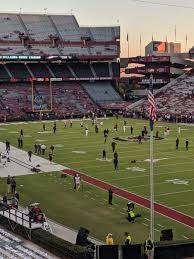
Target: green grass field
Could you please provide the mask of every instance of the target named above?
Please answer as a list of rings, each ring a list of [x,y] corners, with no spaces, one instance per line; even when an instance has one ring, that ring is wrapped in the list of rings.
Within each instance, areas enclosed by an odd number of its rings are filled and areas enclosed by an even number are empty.
[[[89,127],[89,136],[85,138],[85,132],[80,126],[80,122],[73,122],[73,129],[68,126],[65,130],[62,122],[57,122],[57,133],[40,134],[37,132],[42,131],[42,123],[30,123],[22,125],[13,124],[0,126],[0,141],[4,142],[7,138],[11,143],[11,145],[17,146],[17,140],[21,127],[24,131],[24,135],[31,135],[24,138],[24,150],[33,150],[37,139],[43,140],[47,148],[45,158],[48,158],[49,146],[59,144],[62,146],[55,148],[54,161],[55,162],[90,175],[126,190],[140,195],[149,199],[149,163],[144,161],[149,158],[149,141],[142,144],[125,142],[118,142],[116,147],[119,157],[119,170],[116,172],[113,168],[112,162],[105,162],[97,160],[102,157],[102,149],[106,149],[108,159],[112,159],[113,155],[111,147],[112,137],[117,136],[122,137],[130,135],[129,129],[123,134],[123,118],[115,119],[103,120],[103,125],[100,129],[100,133],[96,134],[90,120],[85,122]],[[115,242],[122,242],[124,238],[124,232],[129,231],[134,242],[144,241],[147,237],[149,232],[149,210],[136,205],[136,212],[143,215],[133,224],[128,223],[126,219],[126,205],[127,201],[118,197],[114,197],[112,208],[107,203],[108,196],[106,192],[84,183],[80,192],[74,192],[73,187],[73,182],[71,177],[61,178],[59,173],[48,173],[25,176],[20,176],[16,178],[18,191],[20,194],[20,203],[25,206],[32,202],[39,201],[47,216],[67,226],[77,229],[81,226],[89,228],[92,235],[99,239],[104,240],[106,235],[110,232],[113,234]],[[175,150],[175,140],[177,136],[177,124],[157,123],[154,128],[159,130],[159,135],[163,136],[164,126],[169,126],[171,130],[170,136],[163,140],[158,140],[154,142],[154,159],[164,159],[156,162],[154,167],[155,183],[155,200],[160,203],[189,215],[194,216],[194,168],[194,127],[185,125],[181,126],[180,147],[178,151]],[[192,229],[162,216],[155,214],[155,233],[157,241],[160,235],[160,230],[166,228],[173,228],[175,239],[189,239],[194,238],[194,233]],[[144,125],[148,125],[147,121],[127,119],[127,125],[133,125],[134,129],[134,135],[138,135],[141,131]],[[110,128],[109,140],[104,144],[103,132],[104,128]],[[0,193],[3,194],[6,188],[5,183],[5,179],[0,178]],[[53,123],[49,121],[46,125],[46,131],[52,131]],[[113,124],[117,122],[120,130],[116,132],[112,132]],[[185,151],[185,139],[189,138],[189,150]],[[142,169],[142,171],[134,171],[128,168],[137,167]],[[73,151],[84,151],[86,154],[81,154],[73,153]],[[130,160],[137,160],[137,164],[132,164]],[[18,133],[13,134],[14,131]]]

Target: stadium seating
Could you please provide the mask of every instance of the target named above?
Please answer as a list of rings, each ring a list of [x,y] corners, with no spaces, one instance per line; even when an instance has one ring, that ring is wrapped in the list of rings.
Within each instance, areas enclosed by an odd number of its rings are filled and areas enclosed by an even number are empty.
[[[96,73],[97,77],[110,77],[109,68],[108,63],[93,63],[92,65]]]
[[[52,77],[52,76],[44,63],[39,63],[38,65],[35,63],[28,63],[28,66],[32,72],[34,76],[39,78],[46,77]]]
[[[50,39],[50,36],[55,36],[56,34],[56,32],[49,19],[48,16],[44,15],[36,15],[20,14],[20,16],[28,32],[28,36],[33,39],[39,41],[46,40]]]
[[[83,86],[84,88],[93,100],[98,103],[101,102],[105,102],[110,101],[108,102],[122,101],[122,99],[118,93],[115,90],[112,85],[108,82],[98,82],[94,83],[83,83]]]
[[[0,55],[29,55],[30,53],[28,49],[23,46],[7,45],[2,45],[1,43],[0,48]]]
[[[2,110],[0,110],[0,116],[13,114],[17,118],[24,116],[27,109],[28,111],[30,106],[31,108],[31,102],[29,101],[31,97],[31,87],[27,87],[25,86],[30,86],[29,84],[27,85],[25,84],[21,86],[15,85],[8,83],[5,85],[1,84],[0,89],[1,102]]]
[[[0,17],[0,39],[3,40],[19,40],[19,35],[24,34],[25,34],[25,31],[18,17],[18,15],[14,14],[1,14]]]
[[[16,78],[17,80],[22,79],[28,79],[33,77],[42,78],[51,78],[49,77],[58,78],[75,78],[73,77],[80,78],[92,78],[96,77],[105,78],[119,77],[119,72],[120,68],[118,63],[113,62],[112,64],[104,63],[89,63],[83,62],[85,63],[70,62],[72,63],[25,63],[27,64],[21,63],[7,63],[4,65],[0,65],[0,78],[5,79]]]
[[[41,46],[31,46],[29,50],[30,54],[33,55],[47,56],[58,55],[56,56],[60,55],[60,53],[58,49],[58,48],[49,47]]]
[[[157,112],[163,114],[172,114],[183,115],[187,115],[191,114],[194,115],[194,75],[192,74],[187,76],[183,76],[182,79],[177,79],[174,83],[170,83],[170,87],[166,86],[163,89],[165,90],[160,89],[160,91],[156,96]],[[146,103],[144,102],[134,109],[138,111],[147,110],[147,101]]]
[[[73,15],[52,15],[51,18],[57,28],[58,31],[63,40],[68,41],[80,41],[80,35],[79,26],[77,22],[77,21]]]
[[[23,79],[30,78],[31,76],[25,65],[21,63],[18,63],[17,65],[13,63],[7,63],[6,66],[7,68],[10,72],[12,76],[13,77],[19,79]]]
[[[94,77],[90,68],[90,65],[86,63],[73,63],[70,65],[73,70],[78,78],[90,78]]]
[[[71,82],[69,83],[60,82],[56,83],[52,83],[52,87],[53,111],[57,116],[61,116],[73,114],[77,116],[85,114],[96,111],[99,107],[89,98],[88,94],[84,91],[79,83],[75,83]],[[18,118],[23,117],[25,118],[27,112],[32,112],[32,91],[30,83],[7,83],[6,85],[2,84],[0,86],[0,117],[7,115],[13,115]],[[40,82],[41,83],[36,83],[35,88],[36,93],[42,96],[46,99],[50,99],[48,88]]]
[[[120,27],[80,27],[74,15],[49,15],[27,14],[0,14],[0,43],[1,41],[0,54],[4,55],[70,55],[78,57],[81,56],[119,56],[119,45],[117,41],[120,37]],[[53,39],[57,40],[58,45],[53,48]],[[25,40],[26,45],[25,46],[23,40]],[[89,44],[86,44],[88,40]],[[60,50],[56,47],[60,47]]]
[[[117,37],[118,37],[119,33],[118,29],[117,28],[105,27],[93,27],[91,28],[90,29],[90,30],[93,36],[93,39],[96,41],[111,41]]]
[[[55,76],[55,77],[62,78],[70,78],[74,77],[69,69],[66,64],[53,64],[55,63],[51,64],[48,65],[50,69],[51,69]]]
[[[117,46],[115,45],[110,45],[108,46],[94,46],[90,48],[91,54],[91,55],[96,56],[117,56]]]
[[[10,77],[4,66],[5,65],[0,64],[0,78],[3,79],[10,79]]]
[[[6,231],[0,228],[0,258],[24,258],[41,259],[39,258],[46,259],[51,259],[52,257],[48,254],[34,247],[30,247],[24,244],[23,241]]]
[[[76,115],[85,114],[96,111],[98,108],[98,106],[92,102],[88,95],[84,92],[79,83],[57,83],[59,84],[53,86],[53,111],[59,115],[72,114]]]
[[[76,57],[83,56],[87,56],[89,55],[89,51],[87,47],[73,46],[66,46],[62,48],[60,48],[60,50],[63,54],[64,55],[70,55]]]

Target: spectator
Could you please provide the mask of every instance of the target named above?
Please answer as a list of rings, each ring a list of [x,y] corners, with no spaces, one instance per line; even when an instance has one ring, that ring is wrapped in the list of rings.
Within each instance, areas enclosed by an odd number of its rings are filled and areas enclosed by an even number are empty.
[[[30,162],[31,162],[32,152],[33,151],[28,151],[29,161]]]
[[[113,238],[111,233],[109,233],[106,238],[106,245],[113,245],[114,243]]]
[[[92,242],[88,240],[89,232],[90,231],[84,228],[80,228],[77,235],[76,241],[76,245],[79,245],[85,247],[89,245],[93,245],[93,243]]]
[[[11,179],[10,175],[8,175],[7,180],[7,193],[9,194],[10,193],[10,189]]]
[[[42,155],[45,155],[46,146],[43,144],[41,145]]]
[[[17,191],[15,191],[15,196],[18,200],[19,202],[19,195]]]
[[[54,146],[52,144],[50,148],[51,150],[52,155],[54,151]]]
[[[126,237],[125,241],[125,245],[130,245],[131,243],[131,237],[128,232],[125,232],[125,237]]]
[[[3,206],[5,208],[8,206],[7,201],[7,195],[5,193],[2,200]]]
[[[35,142],[34,148],[34,152],[37,153],[38,146]]]
[[[16,182],[14,178],[15,177],[12,177],[10,182],[11,186],[11,193],[14,194],[16,190]]]
[[[14,193],[12,200],[12,206],[17,209],[18,209],[18,205],[19,201]]]
[[[113,193],[112,189],[111,188],[108,190],[109,200],[109,205],[112,205]]]

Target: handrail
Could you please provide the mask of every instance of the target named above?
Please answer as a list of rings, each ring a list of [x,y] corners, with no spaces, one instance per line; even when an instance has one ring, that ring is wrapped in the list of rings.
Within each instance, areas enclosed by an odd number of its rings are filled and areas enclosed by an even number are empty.
[[[11,215],[14,216],[15,216],[15,220],[13,220],[19,224],[21,224],[18,221],[18,219],[21,219],[22,221],[22,226],[24,225],[24,221],[25,222],[29,223],[29,228],[31,229],[33,221],[32,220],[29,215],[21,211],[14,208],[13,208],[7,207],[9,208],[4,208],[2,209],[3,213],[3,216],[6,217],[5,212],[7,212],[9,216],[8,218],[12,220],[14,219],[11,219]],[[44,220],[44,214],[42,213],[39,214],[42,215],[42,216]],[[15,212],[14,214],[11,210],[15,211]]]

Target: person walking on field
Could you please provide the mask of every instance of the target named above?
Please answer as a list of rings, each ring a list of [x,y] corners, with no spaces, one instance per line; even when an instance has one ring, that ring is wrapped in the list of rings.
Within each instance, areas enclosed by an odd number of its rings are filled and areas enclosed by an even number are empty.
[[[53,133],[56,134],[56,125],[54,125],[53,128]]]
[[[21,129],[20,134],[21,139],[23,136],[23,129]]]
[[[103,160],[106,160],[106,150],[104,149],[102,153],[103,153]]]
[[[49,156],[49,161],[51,165],[53,159],[53,155],[50,151]]]
[[[51,150],[52,155],[53,153],[55,148],[52,144],[50,148]]]
[[[114,140],[111,144],[112,147],[112,151],[114,154],[115,150],[116,142],[115,144]]]
[[[186,151],[188,151],[189,146],[189,142],[187,138],[185,142]]]
[[[115,157],[113,161],[115,170],[118,170],[118,158]]]
[[[179,148],[179,138],[177,136],[176,143],[176,150],[180,149]]]
[[[133,127],[132,126],[130,127],[131,135],[133,135]]]
[[[77,192],[80,188],[81,184],[81,178],[79,174],[76,174],[75,179],[74,177],[75,184],[75,188]]]
[[[108,190],[109,201],[109,205],[113,205],[112,202],[113,196],[113,192],[111,188]]]

